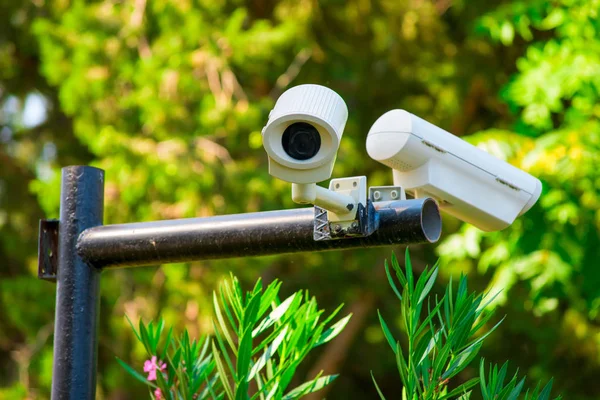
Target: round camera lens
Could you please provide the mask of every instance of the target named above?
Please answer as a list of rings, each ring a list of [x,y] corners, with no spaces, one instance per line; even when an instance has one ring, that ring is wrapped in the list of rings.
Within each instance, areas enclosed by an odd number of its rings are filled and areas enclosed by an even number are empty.
[[[285,152],[291,157],[297,160],[306,160],[315,156],[318,152],[321,146],[321,139],[319,133],[315,127],[307,123],[301,122],[291,124],[285,130],[282,137],[282,145]]]

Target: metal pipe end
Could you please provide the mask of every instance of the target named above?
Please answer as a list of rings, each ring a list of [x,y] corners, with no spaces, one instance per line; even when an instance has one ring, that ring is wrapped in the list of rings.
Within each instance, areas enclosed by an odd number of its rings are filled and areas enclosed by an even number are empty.
[[[425,198],[421,210],[421,229],[426,240],[430,243],[434,243],[438,241],[441,235],[442,227],[442,222],[438,204],[433,198]]]

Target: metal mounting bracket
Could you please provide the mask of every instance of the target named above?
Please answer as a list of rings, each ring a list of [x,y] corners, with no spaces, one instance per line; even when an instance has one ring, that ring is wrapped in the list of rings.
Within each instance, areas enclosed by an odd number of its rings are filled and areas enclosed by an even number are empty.
[[[327,240],[331,240],[369,236],[377,230],[379,226],[379,215],[372,202],[368,199],[366,207],[361,203],[358,204],[358,209],[354,220],[348,221],[329,221],[327,210],[317,206],[314,207],[314,230],[313,237],[315,241]]]
[[[400,186],[374,186],[369,188],[369,199],[374,202],[391,201],[402,200],[406,200],[406,194],[404,189]]]
[[[58,242],[59,220],[40,220],[39,227],[38,250],[38,278],[52,282],[56,282],[58,266]]]
[[[355,176],[357,177],[338,178],[330,180],[329,190],[338,193],[350,196],[352,197],[357,205],[362,204],[363,206],[367,204],[367,180],[366,176]],[[348,212],[344,214],[338,214],[331,211],[328,212],[328,220],[332,222],[337,221],[342,223],[355,221],[357,210],[349,208]]]

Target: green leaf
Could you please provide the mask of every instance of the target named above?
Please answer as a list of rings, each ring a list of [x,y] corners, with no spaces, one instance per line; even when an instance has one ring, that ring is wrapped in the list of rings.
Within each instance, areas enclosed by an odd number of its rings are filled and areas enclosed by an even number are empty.
[[[386,400],[385,396],[384,396],[379,387],[375,379],[372,370],[371,372],[371,376],[374,384],[381,400]]]
[[[240,398],[241,393],[245,395],[247,392],[247,383],[250,379],[248,375],[251,361],[252,351],[252,334],[251,327],[247,327],[244,332],[239,343],[239,348],[236,366],[236,380],[237,384],[236,393],[236,398]]]
[[[397,343],[380,313],[378,309],[378,315],[379,319],[384,335],[393,351],[396,352],[396,347]]]
[[[405,253],[405,264],[407,283],[410,292],[411,291],[412,291],[414,287],[413,274],[412,265],[411,261],[408,247],[407,246]],[[398,268],[399,270],[399,266],[398,264]],[[397,265],[397,260],[396,263]]]
[[[213,304],[215,312],[220,328],[220,332],[225,338],[230,347],[237,357],[237,348],[234,343],[224,319],[220,309],[216,294],[213,291]]]
[[[138,380],[143,383],[153,388],[159,388],[155,384],[147,380],[147,378],[139,373],[123,361],[120,358],[116,357],[117,362],[131,375]]]
[[[473,378],[460,385],[448,393],[444,395],[440,396],[438,400],[444,400],[449,399],[462,394],[466,394],[468,390],[475,386],[476,386],[479,381],[479,378]]]
[[[278,306],[264,319],[260,323],[254,330],[251,336],[255,337],[259,335],[275,323],[279,321],[285,314],[296,297],[296,292],[290,296],[283,302]]]
[[[427,283],[423,289],[417,303],[421,303],[429,293],[433,286],[437,278],[438,270],[438,268],[435,268],[432,272],[430,277]]]
[[[155,355],[152,351],[151,347],[150,346],[150,341],[148,337],[147,331],[142,320],[140,318],[139,325],[139,331],[141,339],[141,342],[144,346],[146,350],[148,355]]]
[[[213,341],[212,344],[212,353],[214,358],[218,373],[219,377],[227,395],[230,400],[234,400],[234,395],[229,383],[223,364],[221,360],[219,352]]]
[[[386,275],[390,286],[396,295],[399,300],[402,301],[402,297],[391,275],[389,270],[389,266],[387,261],[386,259],[384,263]]]
[[[265,349],[264,353],[260,356],[256,362],[252,367],[247,377],[248,382],[252,380],[260,371],[277,351],[277,350],[285,338],[288,331],[288,327],[286,326],[270,345]]]
[[[281,400],[290,400],[298,398],[306,394],[312,393],[322,389],[324,387],[329,384],[336,379],[338,375],[330,375],[318,378],[317,378],[298,386],[284,396]]]
[[[319,338],[314,346],[315,347],[323,344],[328,342],[337,336],[346,326],[353,314],[349,314],[326,330]]]

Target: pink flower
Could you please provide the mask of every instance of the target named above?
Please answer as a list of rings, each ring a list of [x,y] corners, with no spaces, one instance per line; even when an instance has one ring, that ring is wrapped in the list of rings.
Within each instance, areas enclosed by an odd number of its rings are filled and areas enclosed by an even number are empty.
[[[158,361],[156,356],[152,356],[150,360],[146,360],[144,364],[144,372],[149,373],[147,378],[149,381],[153,381],[157,379],[157,370],[161,372],[165,371],[166,367],[166,363]]]
[[[161,388],[157,388],[154,392],[155,399],[157,400],[161,400],[163,397],[162,398],[162,393],[160,389]]]

